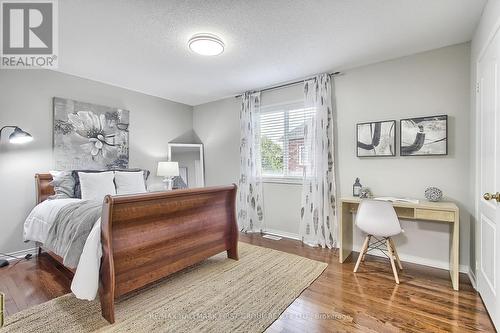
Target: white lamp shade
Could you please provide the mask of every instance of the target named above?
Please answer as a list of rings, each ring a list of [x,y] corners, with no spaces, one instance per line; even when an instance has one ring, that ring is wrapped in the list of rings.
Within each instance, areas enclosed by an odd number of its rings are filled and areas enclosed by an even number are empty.
[[[157,176],[168,177],[172,177],[179,176],[179,167],[178,162],[159,162],[158,165],[157,172]]]

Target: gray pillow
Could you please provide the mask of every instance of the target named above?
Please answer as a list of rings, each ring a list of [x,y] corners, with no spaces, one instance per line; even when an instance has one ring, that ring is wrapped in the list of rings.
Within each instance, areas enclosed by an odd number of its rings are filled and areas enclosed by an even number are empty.
[[[74,188],[75,186],[75,182],[71,171],[50,171],[53,179],[49,184],[53,186],[55,194],[49,197],[50,200],[55,199],[75,198]]]
[[[132,168],[134,169],[120,169],[98,170],[73,170],[72,172],[72,176],[74,180],[74,194],[76,198],[81,198],[81,191],[80,180],[78,174],[79,172],[92,173],[97,173],[109,171],[119,171],[134,172],[143,171],[144,175],[145,184],[149,176],[150,172],[149,170],[137,168]]]
[[[188,187],[187,185],[182,178],[183,177],[177,176],[173,178],[173,184],[172,188],[175,189],[187,189]]]

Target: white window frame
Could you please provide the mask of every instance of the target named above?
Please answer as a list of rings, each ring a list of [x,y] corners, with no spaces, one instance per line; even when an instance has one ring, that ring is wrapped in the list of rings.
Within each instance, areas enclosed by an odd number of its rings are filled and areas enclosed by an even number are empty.
[[[294,100],[281,103],[272,104],[272,105],[261,106],[260,112],[261,114],[281,111],[288,111],[300,109],[304,109],[305,108],[303,100]],[[262,174],[262,181],[265,183],[289,184],[302,185],[303,183],[303,176],[289,176],[291,175],[275,176],[266,175]],[[286,143],[286,139],[285,137],[284,148],[284,163],[288,163],[288,146]],[[288,132],[288,120],[285,120],[285,126],[284,133]],[[285,118],[288,117],[288,113],[285,112]]]

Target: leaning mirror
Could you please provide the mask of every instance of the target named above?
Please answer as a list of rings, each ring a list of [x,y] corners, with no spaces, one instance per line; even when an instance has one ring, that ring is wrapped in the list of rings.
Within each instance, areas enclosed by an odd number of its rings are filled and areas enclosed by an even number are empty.
[[[179,168],[179,176],[174,178],[173,183],[173,188],[175,189],[205,187],[204,174],[203,144],[168,143],[168,154],[170,161],[178,162]]]

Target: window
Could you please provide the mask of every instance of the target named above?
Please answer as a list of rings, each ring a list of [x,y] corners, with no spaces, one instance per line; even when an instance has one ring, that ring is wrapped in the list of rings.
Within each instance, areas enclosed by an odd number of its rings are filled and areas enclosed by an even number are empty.
[[[299,165],[303,166],[305,162],[305,146],[301,146],[300,148],[299,146]]]
[[[261,107],[260,120],[261,144],[261,152],[262,174],[265,180],[269,181],[288,182],[301,182],[303,174],[303,168],[306,161],[304,141],[304,126],[307,120],[311,119],[315,109],[309,108],[304,108],[303,102],[293,102],[291,103],[283,104],[266,107]]]

